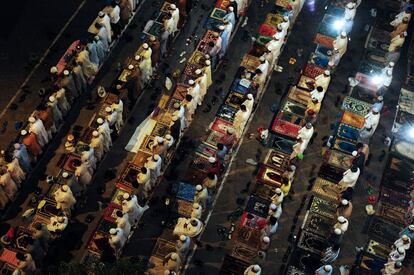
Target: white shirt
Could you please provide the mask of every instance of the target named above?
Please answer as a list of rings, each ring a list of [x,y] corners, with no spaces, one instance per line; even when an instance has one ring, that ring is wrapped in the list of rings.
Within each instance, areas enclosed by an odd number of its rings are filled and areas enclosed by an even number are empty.
[[[110,13],[110,22],[113,24],[115,24],[119,22],[120,18],[120,8],[117,4],[112,10]]]

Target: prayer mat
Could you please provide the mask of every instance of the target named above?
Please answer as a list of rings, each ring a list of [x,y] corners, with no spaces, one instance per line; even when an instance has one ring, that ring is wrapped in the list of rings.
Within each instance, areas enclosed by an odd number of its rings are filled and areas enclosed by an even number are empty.
[[[187,94],[187,89],[189,86],[185,84],[177,84],[174,92],[172,96],[174,98],[182,102]]]
[[[369,37],[366,43],[366,48],[370,50],[375,50],[384,52],[388,52],[390,41],[389,33],[386,31],[381,30],[377,28],[373,27],[371,30]]]
[[[375,92],[381,87],[378,85],[374,84],[371,78],[371,76],[360,72],[357,72],[355,78],[358,82],[359,81],[357,88],[359,97],[365,101],[365,97],[373,97],[373,92]],[[356,94],[355,88],[352,94]]]
[[[227,8],[230,4],[230,0],[219,0],[217,1],[215,6],[218,8],[225,10],[227,9]]]
[[[318,173],[318,177],[328,180],[332,182],[338,183],[343,177],[343,173],[345,172],[345,169],[337,167],[327,164],[322,164],[322,165],[320,168]]]
[[[331,0],[330,3],[330,5],[335,5],[333,6],[344,8],[349,1],[347,0]]]
[[[298,241],[297,246],[302,249],[318,255],[322,255],[321,254],[326,248],[330,246],[329,242],[324,238],[321,238],[320,236],[310,232],[303,230],[302,230]]]
[[[291,6],[291,1],[289,0],[276,0],[276,3],[274,3],[278,6],[285,8],[287,8]]]
[[[219,109],[216,115],[216,116],[225,120],[229,122],[233,122],[235,114],[236,114],[238,110],[228,105],[224,104],[222,104]]]
[[[210,16],[212,18],[218,20],[223,21],[225,16],[226,16],[227,13],[226,10],[225,10],[218,8],[214,8]]]
[[[191,76],[184,73],[182,73],[177,81],[177,85],[188,85],[188,84],[190,80],[194,80],[196,79]]]
[[[344,15],[344,11],[345,11],[344,7],[342,5],[341,7],[335,6],[331,4],[326,12],[327,14],[332,15],[336,17],[342,17]],[[346,6],[346,1],[344,1],[345,3]]]
[[[0,255],[0,261],[4,262],[14,267],[17,267],[18,265],[18,261],[16,257],[17,252],[10,250],[6,248],[3,248]],[[12,274],[11,272],[10,274]]]
[[[96,128],[90,126],[85,130],[83,134],[80,138],[80,142],[81,141],[86,144],[88,144],[90,143],[92,139],[92,135],[95,130],[96,132]],[[95,118],[91,123],[93,123],[92,124],[96,122]],[[77,151],[76,153],[78,154]]]
[[[327,156],[326,160],[328,164],[341,168],[345,169],[349,169],[350,168],[352,164],[353,156],[351,155],[349,155],[337,150],[332,149],[328,151],[326,156]]]
[[[86,266],[95,266],[101,263],[101,255],[98,253],[88,250],[86,250],[85,254],[82,259],[81,262]]]
[[[366,75],[377,75],[381,74],[381,71],[383,67],[377,63],[367,62],[368,61],[363,61],[359,64],[358,71],[359,72]]]
[[[175,103],[181,104],[181,101],[175,98],[170,97],[166,108],[168,113],[172,114],[176,111],[174,107],[173,107]]]
[[[287,167],[288,167],[290,159],[290,156],[286,154],[279,151],[271,150],[269,150],[264,162],[266,165],[278,170],[284,172]]]
[[[339,150],[345,153],[352,154],[352,152],[356,150],[356,144],[349,141],[343,140],[342,139],[337,137],[336,139],[335,137],[335,142],[333,148],[334,149]]]
[[[385,245],[381,243],[374,240],[369,240],[366,251],[367,252],[378,257],[382,258],[386,260],[387,259],[390,252],[391,252],[391,248],[387,245]]]
[[[274,120],[271,127],[271,130],[276,133],[290,138],[294,139],[298,136],[298,132],[302,126],[294,124],[290,122],[282,120],[278,115]]]
[[[377,214],[383,218],[392,222],[396,224],[397,225],[404,226],[405,224],[405,218],[406,210],[402,207],[401,207],[394,205],[389,204],[381,201],[378,207],[377,208]]]
[[[318,235],[322,237],[327,238],[329,237],[332,231],[333,225],[335,224],[335,220],[315,213],[309,212],[303,226],[304,230]]]
[[[329,201],[316,196],[313,196],[313,197],[310,203],[310,207],[309,209],[311,213],[315,213],[324,216],[328,217],[326,218],[334,219],[336,215],[337,205],[337,204],[332,201],[329,200]]]
[[[338,196],[341,190],[340,186],[334,183],[319,177],[318,177],[315,182],[313,186],[312,191],[317,195],[328,200],[334,201],[336,202],[338,198]]]
[[[215,157],[217,153],[217,148],[215,148],[204,142],[203,142],[197,147],[196,152],[196,154],[200,154],[206,157],[207,158],[211,157]]]
[[[204,54],[202,52],[198,51],[194,51],[190,58],[189,57],[188,63],[192,64],[197,66],[197,65],[201,66],[201,64],[205,64],[206,59]]]
[[[283,16],[279,14],[274,14],[270,13],[266,15],[265,25],[266,24],[270,25],[272,26],[276,28],[277,28],[278,24],[282,23],[283,21]]]
[[[244,55],[243,59],[240,65],[241,67],[245,67],[248,71],[252,72],[256,72],[255,71],[260,64],[261,64],[259,58],[257,57],[246,54],[247,55]]]
[[[232,239],[238,242],[240,242],[250,247],[253,247],[259,249],[258,245],[259,246],[261,241],[261,237],[262,235],[260,230],[254,229],[247,227],[237,227],[234,237]]]
[[[408,113],[414,114],[414,92],[403,88],[400,91],[399,101],[398,104],[398,109],[402,111],[404,111]]]
[[[204,142],[205,142],[211,146],[215,148],[217,148],[217,144],[220,143],[221,139],[226,135],[222,133],[212,130],[211,129],[208,136]]]
[[[116,222],[109,221],[105,219],[102,219],[99,223],[97,227],[97,231],[99,231],[105,234],[107,234],[111,228],[117,228],[117,226]]]
[[[138,167],[143,167],[147,160],[151,155],[151,154],[144,151],[139,150],[135,155],[133,160],[132,163],[133,164]]]
[[[354,127],[346,124],[340,123],[337,132],[337,136],[344,140],[348,140],[348,141],[356,143],[359,136],[359,133],[360,129]]]
[[[181,199],[186,201],[193,202],[196,191],[195,186],[187,183],[181,182],[179,182],[178,185],[176,196],[177,199]]]
[[[266,214],[266,218],[261,217],[257,215],[248,212],[244,212],[244,213],[241,218],[241,220],[239,224],[239,227],[248,227],[252,229],[261,230],[266,225],[267,221],[267,216]]]
[[[37,225],[37,224],[41,224],[46,225],[50,223],[50,217],[42,215],[37,214],[35,215],[34,215],[33,219],[29,226],[29,229],[34,232]]]
[[[380,197],[381,201],[388,203],[392,205],[404,207],[407,207],[408,203],[409,203],[410,199],[409,193],[401,193],[389,188],[385,187],[386,186],[381,186],[380,193]]]
[[[256,43],[262,46],[266,46],[272,39],[271,37],[265,36],[259,36],[255,42]]]
[[[288,111],[281,111],[279,114],[279,116],[280,120],[284,121],[300,126],[304,126],[305,124],[304,116],[299,115],[296,113],[292,113]],[[306,111],[306,108],[302,109]],[[301,111],[300,108],[299,110]]]
[[[314,43],[322,45],[329,48],[333,48],[333,43],[335,39],[332,37],[319,33],[318,33],[315,38]]]
[[[322,21],[319,25],[319,27],[317,31],[318,33],[319,34],[336,39],[336,38],[340,33],[341,32],[337,29],[333,27],[335,21],[341,19],[337,17],[326,13]]]
[[[282,182],[282,176],[283,172],[279,170],[274,169],[271,167],[265,165],[261,165],[260,169],[256,178],[259,182],[267,184],[276,187],[280,187]]]
[[[210,127],[211,130],[214,131],[218,132],[224,135],[225,134],[226,134],[228,129],[231,128],[233,128],[232,123],[226,120],[216,117],[214,120],[214,121]]]
[[[259,182],[257,183],[256,183],[253,191],[252,194],[259,197],[263,198],[263,199],[271,201],[272,196],[275,194],[275,189],[273,186],[265,184]]]
[[[384,265],[387,261],[379,257],[377,257],[369,253],[365,252],[364,252],[363,256],[362,256],[360,265],[359,267],[363,270],[362,272],[366,271],[370,273],[361,273],[364,274],[379,274],[381,273],[381,269],[383,269]]]
[[[370,238],[389,245],[393,243],[397,238],[398,240],[398,235],[402,228],[392,223],[385,220],[378,216],[374,216],[369,226],[368,230],[368,234]]]
[[[326,70],[328,65],[329,59],[330,58],[326,56],[318,53],[311,53],[308,63],[314,64],[316,65],[325,68]]]
[[[156,137],[154,136],[146,135],[141,145],[140,146],[139,150],[140,150],[148,154],[152,154],[152,147],[154,143]]]
[[[412,143],[402,140],[397,139],[394,143],[393,146],[393,151],[394,151],[409,159],[414,160],[414,148],[412,145]]]
[[[231,90],[242,94],[245,95],[250,92],[250,86],[251,82],[249,80],[245,79],[244,78],[242,83],[241,80],[242,79],[235,79],[232,84]],[[249,83],[248,84],[248,85],[245,84]]]
[[[257,196],[251,195],[246,206],[245,210],[250,213],[258,216],[263,218],[267,218],[270,204],[271,204],[271,201],[263,199],[263,198]]]
[[[162,23],[155,21],[154,21],[151,27],[146,31],[144,29],[143,33],[150,36],[160,37],[160,36],[164,29],[164,27]]]
[[[332,48],[326,47],[322,45],[317,45],[316,50],[315,48],[315,53],[319,55],[321,55],[327,58],[332,55]]]
[[[103,249],[102,244],[109,241],[109,233],[104,233],[99,231],[95,231],[91,238],[91,240],[88,244],[87,249],[93,252],[97,253],[101,254],[100,253]]]
[[[311,253],[300,248],[296,247],[291,254],[288,264],[288,266],[293,267],[295,267],[295,269],[290,269],[291,272],[298,270],[301,272],[299,273],[291,273],[289,274],[295,275],[308,274],[306,275],[313,274],[314,274],[315,270],[319,268],[322,264],[320,255],[311,254]]]
[[[403,158],[396,156],[392,156],[388,158],[386,168],[384,172],[381,184],[382,186],[390,188],[395,191],[402,193],[409,193],[413,186],[414,182],[412,178],[412,171],[414,171],[414,163]]]
[[[226,99],[225,104],[238,110],[239,108],[240,110],[240,105],[246,100],[244,95],[240,93],[233,91],[231,91],[228,95]]]
[[[254,43],[252,47],[250,49],[248,53],[248,55],[255,56],[260,58],[265,52],[266,51],[266,47],[260,44],[256,43]]]
[[[124,170],[123,171],[120,178],[119,177],[119,182],[135,188],[138,188],[139,185],[137,181],[137,176],[140,172],[140,167],[137,166],[132,163],[128,163]]]
[[[185,68],[184,69],[183,73],[188,76],[192,79],[196,79],[197,77],[196,70],[199,69],[199,66],[189,63],[187,63]]]
[[[191,217],[193,202],[192,202],[185,200],[177,199],[175,203],[176,211],[180,216],[187,217],[187,218]]]
[[[164,259],[166,255],[167,255],[172,252],[174,252],[176,251],[175,246],[176,245],[175,242],[172,242],[168,240],[162,238],[158,238],[153,250],[152,255],[157,257],[161,259]]]
[[[21,226],[19,226],[17,231],[15,234],[15,238],[14,245],[16,249],[26,251],[24,252],[28,252],[29,241],[34,240],[32,236],[33,232],[28,228]]]
[[[310,99],[310,94],[308,90],[305,90],[300,88],[296,86],[292,86],[289,91],[288,98],[290,100],[299,103],[304,107],[307,106]]]
[[[253,263],[255,258],[257,255],[257,249],[253,249],[250,247],[243,244],[239,242],[234,242],[233,248],[232,249],[230,253],[230,255],[243,261],[247,262],[251,264]]]
[[[237,258],[231,256],[227,254],[224,259],[221,266],[219,274],[224,275],[226,275],[243,274],[245,270],[250,264],[250,262],[247,262]]]
[[[82,141],[78,141],[75,146],[75,152],[74,150],[73,154],[80,157],[82,153],[84,150],[85,146],[89,146],[89,143],[91,142],[86,143]],[[84,132],[89,132],[89,129],[88,129]],[[92,135],[92,133],[90,134]],[[92,136],[90,137],[92,138]]]
[[[259,27],[258,34],[259,32],[259,35],[269,36],[270,37],[274,36],[277,32],[277,28],[271,25],[264,23]]]
[[[209,29],[204,35],[201,41],[199,42],[197,50],[204,53],[207,49],[207,51],[210,50],[210,47],[208,46],[209,42],[215,42],[217,38],[214,37],[214,33],[215,31]],[[222,24],[219,20],[214,21],[219,23]],[[214,18],[213,20],[215,20]]]
[[[282,152],[290,155],[292,153],[292,149],[293,145],[297,142],[291,140],[275,134],[270,134],[269,137],[268,141],[267,146],[276,150],[276,151],[280,151]]]
[[[341,122],[341,123],[350,125],[351,126],[361,129],[363,128],[365,122],[365,118],[364,117],[354,113],[348,111],[344,111],[342,115]]]
[[[324,73],[325,70],[326,69],[319,66],[312,64],[307,64],[303,70],[302,74],[308,77],[315,79],[315,77]]]
[[[58,216],[62,214],[61,210],[57,209],[56,207],[57,205],[55,201],[47,198],[44,199],[45,203],[40,209],[38,208],[36,215],[42,215],[50,218],[52,216]]]
[[[117,80],[124,83],[127,83],[128,81],[129,76],[132,74],[132,70],[130,70],[127,68],[123,69],[123,70],[119,76]]]
[[[115,223],[117,218],[116,212],[123,209],[122,208],[121,205],[112,203],[110,203],[105,209],[104,211],[103,218],[104,219],[109,221]]]
[[[365,53],[364,59],[370,63],[381,66],[382,65],[387,63],[386,61],[385,54],[383,51],[371,50],[367,50]]]
[[[284,104],[282,111],[283,112],[289,112],[297,115],[298,116],[302,117],[305,115],[306,109],[305,107],[298,103],[287,100]]]
[[[50,199],[54,200],[54,193],[63,185],[55,183],[57,184],[52,184],[52,185],[49,189],[46,195],[46,197],[50,198]]]
[[[301,76],[297,85],[300,88],[305,90],[309,90],[310,91],[314,89],[314,79],[312,78],[306,77],[308,76],[301,75]]]
[[[67,171],[74,173],[76,169],[75,163],[76,164],[81,164],[81,158],[75,155],[71,154],[67,154],[63,163],[63,167],[62,168]]]
[[[167,133],[169,131],[169,127],[166,125],[161,123],[157,123],[154,128],[152,132],[151,131],[151,136],[157,136],[164,137]]]
[[[184,178],[184,181],[189,182],[190,182],[194,185],[202,184],[203,181],[207,175],[206,169],[207,171],[208,166],[204,166],[204,165],[208,165],[208,159],[206,164],[202,163],[199,163],[200,159],[205,159],[204,157],[200,157],[195,163],[193,161],[191,164],[191,168],[193,169],[188,169]],[[203,169],[196,168],[199,167]]]

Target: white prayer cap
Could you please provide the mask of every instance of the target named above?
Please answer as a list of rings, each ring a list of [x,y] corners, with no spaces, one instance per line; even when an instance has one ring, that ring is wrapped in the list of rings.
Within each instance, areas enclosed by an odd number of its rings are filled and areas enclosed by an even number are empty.
[[[66,77],[67,76],[71,73],[67,70],[64,70],[63,73]]]
[[[330,272],[332,270],[332,266],[330,265],[326,265],[322,268],[327,272]]]
[[[178,254],[174,252],[174,253],[171,254],[171,259],[175,261],[176,259],[177,261],[178,255]]]
[[[175,109],[179,109],[181,105],[179,104],[181,103],[175,102],[173,105],[173,106]]]
[[[283,19],[285,22],[289,21],[289,17],[288,16],[284,16]]]
[[[201,191],[203,189],[201,185],[197,185],[196,187],[196,191]]]
[[[345,31],[342,31],[341,34],[342,37],[346,37],[347,35]]]
[[[205,59],[209,60],[210,59],[210,55],[208,54],[206,54],[204,55]]]
[[[34,123],[36,120],[35,118],[31,116],[31,118],[30,116],[28,120],[30,123]]]
[[[408,226],[408,228],[410,231],[414,231],[414,225],[412,224]]]
[[[61,188],[61,190],[65,192],[69,191],[69,187],[66,185],[62,185]]]
[[[23,130],[19,133],[23,136],[27,135],[27,131],[25,130]]]
[[[172,115],[172,121],[175,122],[178,120],[178,116],[174,115],[173,117]]]
[[[234,8],[230,6],[228,9],[231,13],[232,12],[234,11]]]
[[[325,70],[324,73],[325,75],[330,76],[330,71],[329,70]]]
[[[102,11],[101,10],[98,14],[98,16],[102,18],[103,17],[105,16],[105,13]]]
[[[122,85],[118,84],[117,83],[116,88],[117,90],[121,90],[122,89]]]
[[[187,240],[187,236],[183,235],[180,235],[180,241],[184,242],[185,241]]]
[[[347,8],[352,9],[354,7],[354,3],[350,2],[346,5]]]
[[[334,233],[337,235],[341,235],[342,233],[341,229],[337,228],[335,230],[334,228]]]
[[[199,75],[203,72],[199,69],[197,69],[195,72],[195,74]]]
[[[401,239],[402,237],[402,240],[406,241],[410,238],[406,235],[402,235]]]
[[[383,101],[383,96],[378,96],[377,99],[379,101]]]
[[[102,118],[98,118],[97,121],[98,125],[99,123],[100,125],[104,123],[104,120]]]
[[[156,139],[157,143],[163,143],[164,141],[165,140],[161,137],[157,137]]]
[[[110,234],[112,235],[116,235],[117,233],[116,229],[115,228],[111,228],[109,231]]]
[[[353,151],[352,154],[352,156],[355,156],[353,157],[357,156],[358,152],[357,151]]]
[[[262,62],[265,62],[266,59],[264,58],[266,57],[260,56],[259,60]]]
[[[270,206],[271,211],[272,210],[276,210],[277,208],[276,204],[272,203]]]
[[[254,272],[260,272],[261,270],[260,266],[258,265],[254,265],[252,269],[253,269]]]
[[[100,39],[100,38],[97,34],[94,38],[95,41],[99,41]]]
[[[220,25],[219,28],[219,30],[223,31],[225,28],[225,26],[224,25]]]
[[[58,73],[58,68],[55,66],[54,66],[50,68],[50,73],[53,74]]]
[[[404,36],[407,36],[408,34],[405,30],[403,33]]]
[[[270,243],[270,238],[268,236],[264,236],[262,239],[264,243]]]
[[[374,105],[372,109],[373,112],[378,113],[380,110],[380,106]]]
[[[349,201],[345,199],[342,199],[341,202],[342,205],[349,205]]]
[[[400,246],[400,248],[399,246],[397,250],[399,254],[403,254],[405,251],[404,247]]]
[[[175,4],[171,4],[170,7],[171,9],[175,10],[176,9],[176,5]]]
[[[16,150],[20,149],[21,145],[19,143],[15,143],[14,146],[14,147]]]
[[[141,58],[141,56],[139,55],[135,55],[134,59],[137,61],[139,61]]]
[[[128,69],[131,70],[134,68],[134,65],[130,64],[129,66],[128,64]]]
[[[188,82],[189,85],[194,85],[195,84],[194,80],[190,79]]]
[[[311,122],[307,122],[309,123],[306,123],[305,127],[308,129],[311,129],[313,127]]]
[[[173,137],[169,134],[165,135],[165,137],[166,140],[171,140],[172,138]]]
[[[201,206],[197,203],[194,203],[192,207],[196,209],[197,209]]]
[[[389,66],[391,67],[395,66],[395,62],[391,62],[393,61],[389,62]]]
[[[249,93],[248,95],[247,93],[247,97],[249,100],[253,100],[253,95]]]
[[[209,157],[208,160],[210,163],[215,163],[216,162],[216,158],[214,157]]]
[[[338,222],[342,223],[346,222],[346,221],[345,217],[341,216],[340,215],[337,219]]]
[[[97,131],[93,131],[92,134],[94,137],[98,137],[99,136],[99,132]]]
[[[291,165],[290,168],[292,171],[296,171],[296,166],[295,165]]]
[[[123,199],[125,199],[125,200],[130,198],[130,197],[129,193],[124,193],[123,195]]]
[[[205,63],[207,66],[211,65],[211,61],[210,60],[206,60]]]
[[[283,191],[279,188],[276,188],[275,190],[276,194],[281,194],[282,192]]]
[[[157,161],[160,159],[160,156],[157,154],[156,153],[153,157],[154,160]]]
[[[234,129],[229,127],[228,127],[226,131],[228,134],[234,134]]]
[[[109,107],[106,107],[105,110],[107,113],[111,113],[112,111],[113,110]]]
[[[49,99],[50,102],[54,102],[55,101],[55,97],[54,96],[50,96]]]
[[[63,178],[68,178],[69,174],[68,172],[63,172],[62,175]]]
[[[144,43],[143,46],[144,49],[148,49],[149,47],[150,46],[146,43]]]

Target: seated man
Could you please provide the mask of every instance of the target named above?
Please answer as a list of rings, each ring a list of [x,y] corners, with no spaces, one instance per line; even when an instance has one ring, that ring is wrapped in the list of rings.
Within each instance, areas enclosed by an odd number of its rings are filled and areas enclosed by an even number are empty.
[[[173,232],[173,234],[177,236],[184,235],[191,237],[191,238],[196,236],[200,234],[203,228],[203,223],[199,220],[195,218],[179,218]]]

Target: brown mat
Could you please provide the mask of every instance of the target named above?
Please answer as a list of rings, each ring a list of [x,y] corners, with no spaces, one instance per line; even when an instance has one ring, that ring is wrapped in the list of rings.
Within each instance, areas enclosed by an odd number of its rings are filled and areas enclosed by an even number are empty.
[[[140,167],[144,166],[144,165],[149,157],[151,156],[151,154],[144,151],[139,150],[135,156],[132,162],[135,166]]]
[[[233,248],[232,249],[230,253],[230,255],[241,260],[246,262],[252,264],[254,260],[257,255],[257,250],[246,245],[240,242],[234,242]]]
[[[289,155],[282,152],[271,149],[268,153],[265,159],[264,163],[268,166],[270,167],[284,172],[288,166],[290,157]]]
[[[233,240],[240,242],[250,247],[257,249],[259,249],[258,245],[260,244],[261,237],[261,233],[259,230],[250,228],[248,227],[238,227],[235,234],[233,238]]]
[[[313,253],[320,255],[328,246],[329,248],[329,242],[324,238],[320,236],[310,232],[303,230],[300,235],[297,246],[300,248],[310,252]]]
[[[318,177],[315,182],[314,187],[313,185],[312,191],[317,194],[317,195],[329,200],[333,201],[337,201],[338,195],[341,191],[340,187],[336,184],[322,178]]]
[[[366,251],[378,257],[380,257],[386,259],[387,259],[389,254],[391,251],[391,249],[389,245],[386,245],[381,243],[374,240],[369,240],[368,245]]]
[[[381,202],[377,210],[378,215],[388,220],[401,226],[405,225],[405,212],[404,208],[396,206],[383,202]]]
[[[294,86],[290,88],[288,96],[289,99],[298,103],[302,104],[303,106],[307,106],[310,99],[310,93],[309,91],[296,86]]]
[[[242,274],[245,270],[250,264],[247,262],[231,256],[230,255],[226,255],[223,261],[219,274],[228,275]]]
[[[334,218],[336,214],[336,209],[337,205],[335,202],[322,199],[322,198],[314,196],[311,203],[310,208],[310,212],[327,217],[327,218],[334,219]]]
[[[152,255],[162,259],[164,259],[165,256],[172,252],[175,252],[175,243],[167,240],[166,239],[158,238],[153,250]]]
[[[327,152],[327,163],[331,165],[333,165],[339,168],[348,169],[350,168],[352,164],[353,156],[342,152],[337,150],[332,149]]]
[[[332,231],[333,225],[335,224],[335,220],[315,213],[309,212],[307,219],[304,226],[304,230],[308,231],[323,237],[328,238]]]
[[[281,178],[282,172],[278,170],[276,170],[271,167],[264,165],[262,165],[257,176],[257,181],[276,187],[280,187],[281,185]]]

